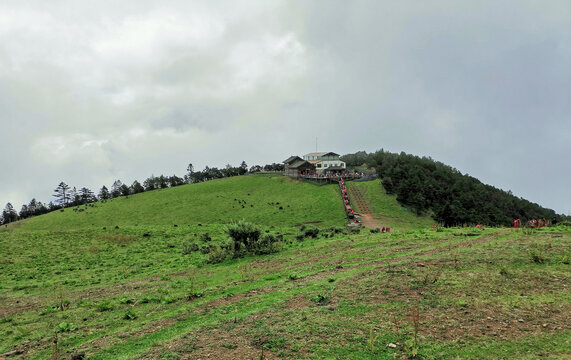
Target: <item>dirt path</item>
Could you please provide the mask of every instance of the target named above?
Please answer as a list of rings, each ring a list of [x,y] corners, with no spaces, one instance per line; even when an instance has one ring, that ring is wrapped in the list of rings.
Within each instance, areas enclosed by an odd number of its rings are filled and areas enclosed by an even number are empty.
[[[351,187],[349,190],[350,197],[352,198],[354,206],[355,204],[359,210],[359,214],[361,217],[361,223],[363,227],[370,228],[381,228],[381,226],[377,220],[372,216],[369,209],[369,205],[364,196],[358,187]]]

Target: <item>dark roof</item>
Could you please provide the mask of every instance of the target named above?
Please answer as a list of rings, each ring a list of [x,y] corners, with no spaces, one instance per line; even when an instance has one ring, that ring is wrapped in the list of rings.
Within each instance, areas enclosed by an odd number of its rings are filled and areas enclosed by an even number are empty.
[[[331,155],[336,156],[340,156],[340,155],[333,152],[329,152],[321,156],[326,156]]]
[[[328,167],[323,170],[325,171],[342,171],[346,170],[346,168],[339,166],[330,166],[332,167]]]
[[[310,167],[315,168],[315,166],[307,161],[301,159],[297,161],[296,161],[288,166],[291,170],[292,167],[294,169],[299,168],[305,165]]]
[[[288,164],[296,160],[303,160],[298,156],[290,156],[289,158],[283,161],[284,164]]]

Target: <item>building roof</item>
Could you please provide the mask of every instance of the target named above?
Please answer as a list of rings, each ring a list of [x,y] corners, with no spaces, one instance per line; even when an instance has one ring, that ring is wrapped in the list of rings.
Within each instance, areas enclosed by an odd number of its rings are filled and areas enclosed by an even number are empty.
[[[302,159],[298,156],[290,156],[290,157],[282,162],[285,164],[289,164],[293,162],[293,161],[300,160],[304,160]]]
[[[346,169],[346,168],[339,166],[330,166],[332,167],[328,167],[323,170],[325,171],[345,171]]]
[[[315,166],[307,161],[301,159],[299,160],[294,162],[288,165],[290,166],[288,166],[291,170],[292,168],[294,169],[299,168],[305,165],[307,166],[308,165],[312,167],[314,167]]]
[[[333,152],[315,152],[313,153],[309,153],[304,155],[304,157],[314,156],[319,157],[328,156],[326,155],[340,156],[340,155]]]

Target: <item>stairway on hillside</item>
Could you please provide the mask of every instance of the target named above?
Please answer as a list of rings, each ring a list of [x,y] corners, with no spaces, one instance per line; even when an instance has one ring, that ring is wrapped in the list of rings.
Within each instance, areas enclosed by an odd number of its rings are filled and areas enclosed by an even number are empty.
[[[353,186],[348,192],[350,192],[350,196],[353,200],[355,205],[357,205],[359,212],[360,217],[361,215],[361,223],[364,227],[369,228],[381,228],[379,223],[372,215],[369,208],[369,204],[366,200],[364,195],[358,187]]]

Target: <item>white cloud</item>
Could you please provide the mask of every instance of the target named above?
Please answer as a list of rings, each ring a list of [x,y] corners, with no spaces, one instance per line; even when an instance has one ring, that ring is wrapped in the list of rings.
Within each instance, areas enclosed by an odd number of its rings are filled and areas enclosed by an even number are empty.
[[[43,135],[32,141],[30,150],[32,156],[41,163],[50,166],[57,167],[61,167],[74,162],[82,163],[88,163],[95,167],[109,166],[110,160],[102,147],[109,142],[108,140],[95,138],[89,134],[67,134],[65,135]]]

